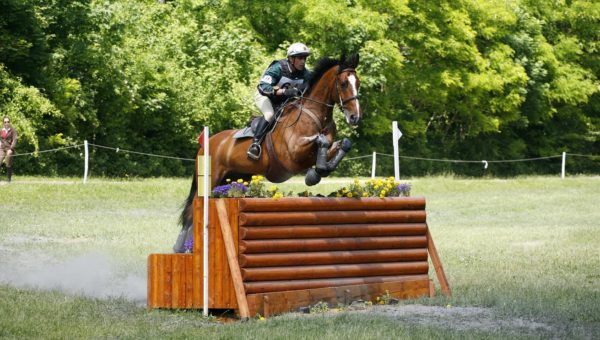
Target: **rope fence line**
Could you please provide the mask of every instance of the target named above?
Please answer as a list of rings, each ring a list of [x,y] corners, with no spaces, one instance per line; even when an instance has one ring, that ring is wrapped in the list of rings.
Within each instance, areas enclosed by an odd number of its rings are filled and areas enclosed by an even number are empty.
[[[587,158],[596,159],[596,158],[600,159],[600,156],[598,155],[587,155],[579,154],[569,153],[568,155],[570,156],[583,157]]]
[[[100,148],[114,150],[117,152],[122,152],[148,156],[160,158],[171,159],[187,161],[195,161],[195,159],[183,158],[179,157],[169,156],[140,152],[129,150],[105,146],[91,143],[87,143],[91,146],[94,146]]]
[[[501,160],[479,160],[481,161],[473,160],[464,160],[444,159],[440,159],[426,158],[406,156],[399,156],[400,158],[416,160],[436,161],[440,162],[463,163],[480,163],[484,162],[491,163],[504,163],[517,162],[532,161],[548,159],[557,158],[561,158],[563,155],[555,155],[551,156],[532,158],[517,159]],[[394,156],[390,154],[380,153],[376,153],[380,155],[392,157]],[[568,155],[574,155],[573,153]]]
[[[364,156],[359,156],[347,158],[343,158],[343,160],[352,160],[364,158],[372,157],[372,155],[362,155]]]
[[[56,152],[67,149],[77,148],[84,146],[86,150],[85,157],[85,165],[87,169],[89,154],[87,148],[90,146],[102,149],[112,150],[116,152],[128,153],[152,157],[185,161],[195,162],[195,159],[155,154],[130,150],[90,143],[86,141],[82,144],[78,144],[69,146],[32,152],[15,154],[14,157],[27,156],[52,152]],[[498,160],[470,160],[448,159],[441,159],[398,155],[397,157],[401,159],[419,160],[437,162],[460,163],[472,163],[479,164],[483,163],[485,169],[487,169],[489,163],[509,163],[535,161],[559,158],[563,158],[563,175],[560,177],[564,177],[564,169],[567,153],[564,151],[562,155],[554,155],[542,157],[516,159]],[[370,154],[346,158],[342,159],[347,161],[373,157],[372,170],[372,178],[375,174],[376,160],[377,155],[389,157],[395,157],[391,154],[374,152]],[[593,160],[600,159],[600,155],[589,155],[569,153],[569,156],[589,158]],[[84,183],[87,178],[87,170],[84,178]]]
[[[61,150],[74,148],[79,147],[85,145],[83,144],[79,144],[77,145],[69,146],[46,150],[30,152],[26,153],[18,153],[13,155],[13,157],[25,156],[30,155],[44,153],[59,151]]]

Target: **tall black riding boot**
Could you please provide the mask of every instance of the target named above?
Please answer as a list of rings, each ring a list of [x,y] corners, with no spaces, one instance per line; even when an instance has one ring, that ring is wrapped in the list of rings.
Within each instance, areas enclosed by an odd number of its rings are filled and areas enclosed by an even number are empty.
[[[7,180],[9,184],[11,182],[12,172],[12,167],[7,167]]]
[[[259,160],[261,153],[261,147],[260,145],[268,129],[269,123],[264,117],[260,117],[258,122],[253,140],[253,142],[249,148],[247,152],[248,157],[254,160]]]

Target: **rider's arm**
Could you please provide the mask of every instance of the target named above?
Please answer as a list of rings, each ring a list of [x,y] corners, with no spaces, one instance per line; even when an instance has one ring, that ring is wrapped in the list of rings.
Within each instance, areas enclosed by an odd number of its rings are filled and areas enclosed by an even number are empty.
[[[261,78],[258,85],[258,89],[261,94],[265,96],[272,97],[276,95],[281,95],[277,91],[279,90],[274,86],[278,83],[282,76],[281,68],[278,62],[273,62],[265,72]]]

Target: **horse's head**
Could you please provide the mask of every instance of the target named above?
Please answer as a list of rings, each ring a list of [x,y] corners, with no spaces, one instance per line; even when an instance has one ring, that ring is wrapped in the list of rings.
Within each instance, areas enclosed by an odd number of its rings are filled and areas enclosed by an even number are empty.
[[[347,123],[351,125],[357,125],[361,118],[361,112],[359,102],[359,97],[358,93],[360,85],[360,81],[355,70],[358,65],[359,59],[359,54],[353,54],[346,58],[342,58],[342,62],[338,67],[336,82],[336,87],[339,99],[338,103],[345,116]]]

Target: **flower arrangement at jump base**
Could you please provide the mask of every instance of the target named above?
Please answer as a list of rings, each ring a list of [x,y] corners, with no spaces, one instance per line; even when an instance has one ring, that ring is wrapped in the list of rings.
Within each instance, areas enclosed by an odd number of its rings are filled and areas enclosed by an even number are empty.
[[[250,182],[239,179],[235,182],[230,179],[226,179],[227,184],[215,187],[212,191],[213,197],[222,198],[245,197],[272,198],[277,199],[282,197],[285,195],[279,191],[275,185],[273,185],[267,188],[264,182],[265,177],[258,175],[253,175]],[[288,196],[292,195],[290,192]]]
[[[364,185],[360,183],[360,179],[354,179],[353,183],[348,188],[344,187],[335,192],[335,197],[350,197],[348,198],[357,197],[357,198],[364,197],[378,197],[382,198],[387,197],[406,197],[410,196],[411,184],[396,182],[394,177],[389,177],[384,180],[380,179],[371,179],[366,181]]]
[[[267,198],[277,199],[282,197],[299,196],[303,197],[320,196],[324,195],[314,195],[307,191],[294,195],[292,192],[284,193],[279,190],[276,185],[267,186],[264,181],[265,177],[258,175],[254,175],[249,182],[242,179],[236,181],[226,180],[227,184],[215,187],[212,191],[212,196],[218,198],[250,197]],[[407,183],[402,183],[395,181],[394,177],[389,177],[385,179],[369,179],[363,185],[359,179],[354,179],[352,184],[347,187],[343,187],[327,195],[327,197],[346,197],[351,198],[374,197],[384,198],[385,197],[410,197],[411,185]]]

